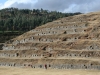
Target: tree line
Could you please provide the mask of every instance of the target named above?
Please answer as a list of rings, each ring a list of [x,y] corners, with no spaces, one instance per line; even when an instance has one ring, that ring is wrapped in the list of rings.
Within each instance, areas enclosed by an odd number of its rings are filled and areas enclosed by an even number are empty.
[[[0,12],[0,31],[4,32],[7,31],[13,31],[11,32],[16,31],[22,32],[21,31],[25,32],[35,28],[35,27],[45,24],[45,23],[53,21],[59,18],[71,16],[81,14],[80,12],[72,13],[64,13],[56,11],[50,11],[41,9],[43,8],[39,9],[32,9],[34,10],[26,9],[11,8],[4,8],[6,9],[1,9]]]

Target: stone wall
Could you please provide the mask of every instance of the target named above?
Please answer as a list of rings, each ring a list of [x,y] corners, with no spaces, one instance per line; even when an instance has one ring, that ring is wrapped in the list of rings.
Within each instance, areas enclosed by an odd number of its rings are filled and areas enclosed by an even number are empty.
[[[67,24],[62,22],[60,26],[58,22],[57,21],[56,25],[47,26],[48,28],[45,27],[45,26],[29,31],[29,35],[28,32],[24,34],[20,37],[16,38],[18,40],[11,40],[4,44],[2,52],[0,50],[0,66],[17,67],[25,67],[32,68],[51,69],[86,69],[96,69],[100,70],[100,64],[97,59],[97,61],[90,60],[92,59],[89,58],[98,59],[99,59],[100,55],[100,52],[96,52],[93,50],[100,50],[99,44],[91,44],[91,42],[90,41],[96,40],[96,38],[91,36],[92,35],[88,35],[92,28],[87,27],[87,25],[85,24],[76,24],[74,21],[73,24],[69,23]],[[89,44],[86,40],[91,38],[92,40],[89,40],[90,43]],[[83,52],[83,50],[85,50],[88,52]],[[89,50],[93,51],[95,52],[89,52]],[[81,41],[84,43],[83,45],[81,42]],[[80,52],[77,51],[80,49]],[[73,51],[76,50],[76,52]],[[6,51],[9,50],[8,52]],[[90,64],[93,63],[95,64]],[[84,42],[85,41],[87,42]],[[3,52],[4,51],[6,52]]]
[[[14,57],[21,58],[19,57],[26,58],[44,58],[44,57],[56,59],[57,58],[82,58],[80,59],[84,58],[89,59],[87,58],[92,58],[99,59],[100,55],[100,54],[99,50],[98,52],[87,52],[89,51],[85,52],[86,51],[82,52],[81,51],[79,52],[73,52],[75,51],[71,52],[52,52],[55,51],[51,48],[46,50],[50,52],[44,52],[46,51],[42,52],[38,51],[40,52],[37,51],[33,51],[29,52],[25,50],[24,52],[23,50],[20,52],[15,51],[17,52],[12,51],[14,52],[8,52],[10,53],[6,52],[0,52],[0,57],[4,57],[7,58],[5,57],[16,58]]]
[[[20,55],[17,53],[0,53],[0,57],[18,57]]]
[[[32,68],[36,69],[34,68],[38,69],[36,68],[47,69],[84,69],[89,70],[93,69],[100,70],[100,65],[96,65],[86,64],[32,64],[28,63],[30,64],[26,63],[22,63],[24,64],[19,63],[9,62],[0,62],[0,66],[4,66],[13,67],[25,67]]]
[[[99,45],[95,44],[92,44],[85,49],[90,50],[100,50],[100,49]]]

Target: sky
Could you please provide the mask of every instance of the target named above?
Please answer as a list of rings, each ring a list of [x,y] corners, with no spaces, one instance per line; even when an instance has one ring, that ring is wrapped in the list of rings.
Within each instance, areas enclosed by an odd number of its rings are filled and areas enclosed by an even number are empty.
[[[100,11],[100,0],[0,0],[0,9],[6,8],[13,7],[21,9],[41,9],[42,8],[47,10],[54,11],[56,10],[57,11],[69,13],[70,12],[78,12],[87,13],[91,12]]]

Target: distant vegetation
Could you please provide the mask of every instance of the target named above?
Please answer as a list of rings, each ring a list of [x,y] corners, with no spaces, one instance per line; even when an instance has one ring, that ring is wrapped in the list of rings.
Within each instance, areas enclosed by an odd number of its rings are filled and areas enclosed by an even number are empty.
[[[35,28],[35,27],[45,24],[45,23],[53,21],[59,18],[71,16],[81,14],[80,12],[74,13],[63,13],[55,11],[51,11],[40,9],[32,9],[34,10],[26,9],[10,8],[7,8],[0,10],[0,36],[4,36],[3,39],[6,35],[7,36],[9,37],[10,35],[13,36],[19,35],[25,32]],[[5,41],[2,39],[0,37],[0,42],[3,41]],[[8,40],[10,39],[10,38],[6,39],[4,40]]]

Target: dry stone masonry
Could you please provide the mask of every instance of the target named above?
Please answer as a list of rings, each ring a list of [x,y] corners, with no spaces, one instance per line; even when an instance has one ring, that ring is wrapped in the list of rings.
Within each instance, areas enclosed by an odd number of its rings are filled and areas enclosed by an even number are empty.
[[[96,16],[94,13],[90,14],[92,13],[88,14],[85,14],[74,16],[70,18],[70,17],[63,18],[56,21],[51,22],[36,28],[30,31],[8,41],[3,44],[0,44],[0,66],[13,67],[17,67],[21,68],[22,67],[27,68],[31,68],[35,69],[39,68],[44,69],[77,69],[92,70],[90,69],[96,70],[100,70],[100,40],[99,23],[100,18],[99,17],[95,20],[90,20],[90,18],[92,19],[93,17],[98,16],[100,16],[100,15],[98,12]]]

